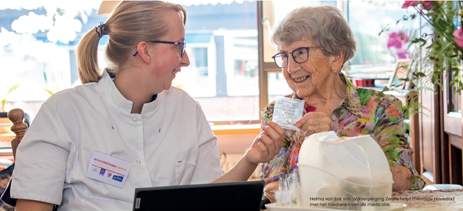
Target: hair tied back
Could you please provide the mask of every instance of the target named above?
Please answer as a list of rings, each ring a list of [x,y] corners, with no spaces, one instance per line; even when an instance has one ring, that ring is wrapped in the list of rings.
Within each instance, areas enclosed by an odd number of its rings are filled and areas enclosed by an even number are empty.
[[[106,24],[102,23],[101,24],[95,27],[95,30],[98,35],[99,39],[100,38],[103,36],[108,34],[108,30],[107,29]]]

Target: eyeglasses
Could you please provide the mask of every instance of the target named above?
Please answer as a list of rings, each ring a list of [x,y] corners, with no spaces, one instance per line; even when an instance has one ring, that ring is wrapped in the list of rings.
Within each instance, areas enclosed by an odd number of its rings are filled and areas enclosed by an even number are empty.
[[[294,61],[299,64],[303,63],[307,61],[309,57],[309,52],[311,48],[319,48],[317,47],[301,47],[296,49],[295,49],[291,52],[290,53]],[[288,65],[288,53],[286,53],[280,52],[282,53],[278,53],[271,57],[273,58],[276,65],[281,68],[286,68]]]
[[[174,45],[176,47],[179,52],[180,57],[182,58],[185,53],[185,51],[186,43],[184,42],[166,41],[160,40],[150,40],[146,42],[156,43],[167,44]],[[137,51],[132,55],[135,56],[138,54],[138,51]]]

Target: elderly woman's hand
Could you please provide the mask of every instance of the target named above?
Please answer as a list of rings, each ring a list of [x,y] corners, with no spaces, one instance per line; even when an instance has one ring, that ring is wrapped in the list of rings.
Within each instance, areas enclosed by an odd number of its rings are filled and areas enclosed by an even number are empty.
[[[273,122],[271,122],[266,126],[264,127],[258,137],[254,141],[246,153],[245,157],[248,162],[255,164],[262,162],[266,162],[272,159],[278,153],[282,146],[284,137],[284,130],[280,126]]]
[[[279,183],[278,181],[274,181],[265,185],[264,190],[264,196],[268,199],[273,203],[276,202],[275,193],[279,188]]]
[[[393,178],[394,183],[393,184],[393,191],[395,192],[399,192],[404,191],[409,189],[410,185],[410,179],[412,175],[409,169],[403,166],[397,165],[395,165],[391,167],[391,170]]]
[[[304,115],[301,119],[296,122],[296,127],[300,128],[302,131],[306,136],[311,134],[320,132],[329,131],[331,128],[331,120],[330,115],[329,115],[325,112],[309,112]]]

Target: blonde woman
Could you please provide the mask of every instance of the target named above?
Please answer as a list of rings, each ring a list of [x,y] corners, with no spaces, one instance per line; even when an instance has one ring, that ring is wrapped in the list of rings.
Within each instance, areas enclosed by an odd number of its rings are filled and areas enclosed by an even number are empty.
[[[134,188],[142,187],[245,180],[249,177],[259,162],[270,160],[280,148],[284,131],[272,122],[256,140],[236,166],[223,176],[219,166],[219,155],[216,141],[200,107],[191,97],[181,90],[171,87],[171,82],[182,67],[190,65],[188,55],[185,51],[185,35],[186,11],[179,5],[158,1],[122,1],[105,23],[88,32],[82,39],[78,47],[79,72],[83,85],[57,93],[45,102],[18,148],[16,165],[12,182],[11,196],[18,199],[16,210],[21,211],[52,210],[54,205],[59,205],[58,210],[132,210]],[[98,68],[97,49],[101,36],[110,36],[105,54],[112,65],[101,73]]]

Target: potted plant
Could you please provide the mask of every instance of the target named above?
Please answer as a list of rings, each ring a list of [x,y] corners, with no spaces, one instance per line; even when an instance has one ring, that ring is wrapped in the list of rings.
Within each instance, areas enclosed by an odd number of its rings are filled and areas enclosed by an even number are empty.
[[[463,88],[462,72],[463,49],[463,31],[462,27],[463,15],[463,1],[411,1],[407,0],[403,3],[402,8],[412,10],[412,14],[403,17],[400,21],[412,20],[420,16],[429,27],[431,33],[418,33],[412,38],[410,43],[415,47],[414,49],[424,50],[424,54],[420,56],[431,63],[431,68],[423,68],[423,59],[412,59],[411,79],[409,80],[422,82],[430,79],[431,84],[438,88],[442,85],[443,75],[446,72],[450,79],[450,85],[459,93]]]

